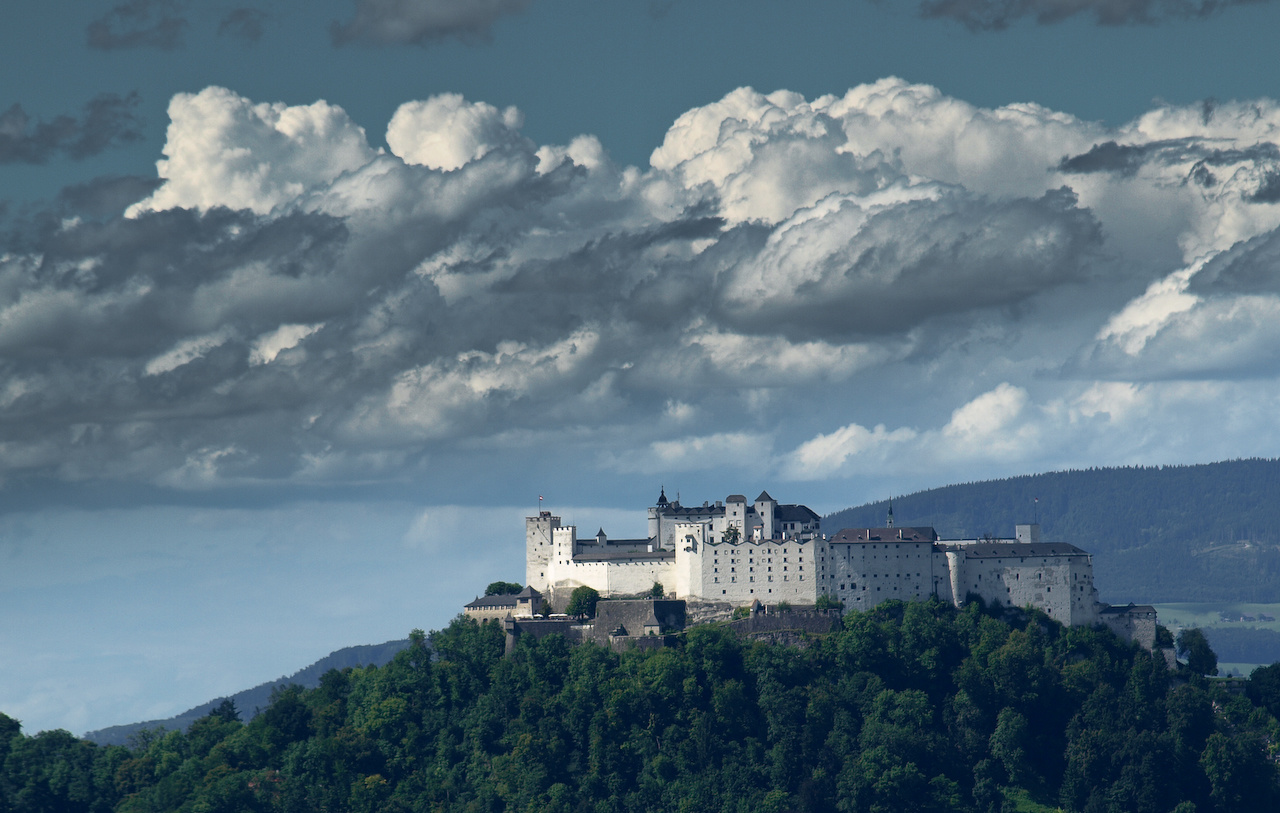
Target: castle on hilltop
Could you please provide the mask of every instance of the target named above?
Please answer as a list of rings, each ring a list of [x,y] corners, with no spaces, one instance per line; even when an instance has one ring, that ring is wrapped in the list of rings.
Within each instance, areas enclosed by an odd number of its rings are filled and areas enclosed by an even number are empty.
[[[740,493],[695,507],[668,500],[663,489],[655,505],[648,509],[648,536],[643,539],[610,539],[602,528],[594,537],[578,538],[577,529],[546,510],[526,519],[526,584],[561,608],[574,588],[588,585],[605,597],[645,595],[658,583],[675,598],[704,603],[813,605],[823,595],[841,602],[847,610],[867,610],[889,599],[920,601],[935,597],[959,606],[973,596],[995,606],[1036,607],[1065,625],[1106,624],[1124,637],[1152,647],[1155,635],[1155,610],[1149,606],[1112,607],[1099,601],[1094,587],[1091,554],[1071,544],[1041,541],[1039,524],[1017,525],[1013,539],[941,539],[932,527],[895,527],[891,507],[885,528],[844,528],[829,537],[820,530],[820,517],[805,505],[780,504],[764,491],[750,504]]]

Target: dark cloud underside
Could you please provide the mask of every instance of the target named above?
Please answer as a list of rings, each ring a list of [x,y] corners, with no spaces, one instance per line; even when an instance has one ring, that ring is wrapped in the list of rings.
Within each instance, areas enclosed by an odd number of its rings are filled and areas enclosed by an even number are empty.
[[[247,43],[256,43],[262,38],[264,25],[269,15],[258,9],[246,7],[234,9],[225,15],[218,25],[218,35],[241,39]]]
[[[354,16],[344,23],[333,22],[331,33],[335,45],[358,43],[369,45],[421,45],[451,37],[467,42],[486,41],[494,23],[503,16],[520,12],[527,7],[529,0],[358,0]]]
[[[156,48],[162,50],[173,50],[183,46],[183,35],[189,23],[182,15],[183,5],[175,0],[131,0],[114,7],[102,17],[90,23],[87,29],[87,43],[89,47],[101,50],[115,50],[141,48]]]
[[[101,94],[87,103],[80,118],[62,114],[50,121],[33,121],[18,103],[0,115],[0,164],[11,163],[41,164],[59,155],[80,159],[96,155],[112,147],[140,140],[142,122],[135,112],[139,102],[138,94],[132,93],[124,97],[114,94]]]
[[[1111,26],[1138,24],[1154,24],[1170,20],[1208,17],[1227,7],[1269,1],[1265,0],[924,0],[918,10],[922,17],[933,19],[943,18],[957,21],[974,31],[1000,31],[1025,18],[1030,18],[1039,24],[1053,24],[1078,16],[1091,16],[1097,24]]]

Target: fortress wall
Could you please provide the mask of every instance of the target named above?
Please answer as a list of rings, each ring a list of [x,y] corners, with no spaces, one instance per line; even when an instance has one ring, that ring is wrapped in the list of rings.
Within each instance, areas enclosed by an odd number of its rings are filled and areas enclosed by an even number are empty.
[[[844,602],[846,610],[867,610],[888,599],[913,600],[927,600],[934,592],[934,562],[933,545],[929,542],[868,542],[864,543],[824,543],[819,548],[820,594],[827,594]]]
[[[1094,583],[1091,556],[1087,555],[1070,556],[1070,567],[1072,584],[1071,591],[1071,625],[1090,625],[1098,622],[1099,601]],[[1154,637],[1154,625],[1152,632]]]
[[[600,591],[604,595],[630,595],[649,592],[655,582],[661,583],[666,591],[673,590],[676,580],[675,561],[669,558],[664,560],[641,559],[633,560],[614,560],[607,563],[596,563],[602,570],[605,589]]]
[[[988,603],[1021,607],[1029,605],[1039,608],[1055,619],[1065,624],[1071,624],[1071,572],[1066,557],[992,557],[988,558],[966,558],[964,562],[963,589],[982,597]]]
[[[768,604],[783,601],[801,604],[813,604],[818,594],[813,541],[781,540],[766,540],[702,545],[699,550],[701,562],[700,594],[693,598],[709,601],[724,601],[739,605],[748,604],[757,599]]]

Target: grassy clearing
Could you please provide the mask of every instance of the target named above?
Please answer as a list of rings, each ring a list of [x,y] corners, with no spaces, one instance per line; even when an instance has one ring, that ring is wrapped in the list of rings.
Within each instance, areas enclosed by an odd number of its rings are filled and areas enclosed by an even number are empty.
[[[1006,803],[1011,804],[1015,813],[1063,813],[1062,808],[1045,805],[1034,800],[1027,790],[1019,788],[1006,788],[1002,789]]]
[[[1221,620],[1220,613],[1251,615],[1256,618],[1261,614],[1269,615],[1275,618],[1280,619],[1280,604],[1242,603],[1170,603],[1153,605],[1157,611],[1158,622],[1174,631],[1182,628],[1193,627],[1205,628],[1214,627],[1247,627],[1261,629],[1268,629],[1280,632],[1280,620],[1270,622],[1255,621],[1251,622],[1229,621]]]

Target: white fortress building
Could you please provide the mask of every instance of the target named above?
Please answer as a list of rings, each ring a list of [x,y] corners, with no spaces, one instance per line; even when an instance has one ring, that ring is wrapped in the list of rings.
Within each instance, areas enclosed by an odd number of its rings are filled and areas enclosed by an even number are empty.
[[[1091,554],[1071,544],[1042,542],[1037,524],[1017,525],[1014,539],[941,539],[932,527],[894,527],[891,507],[886,528],[845,528],[829,537],[820,530],[820,516],[804,505],[780,504],[764,491],[752,503],[739,493],[698,507],[667,500],[664,490],[648,513],[647,539],[609,539],[602,528],[594,537],[578,538],[576,526],[565,526],[547,510],[526,519],[526,583],[561,606],[573,589],[586,584],[607,598],[648,593],[656,582],[668,594],[689,601],[749,605],[753,602],[813,605],[821,595],[841,601],[847,610],[867,610],[888,599],[919,601],[934,597],[960,606],[973,595],[992,605],[1038,608],[1065,625],[1105,624],[1126,637],[1153,646],[1156,614],[1149,606],[1114,608],[1099,602],[1094,586]]]

